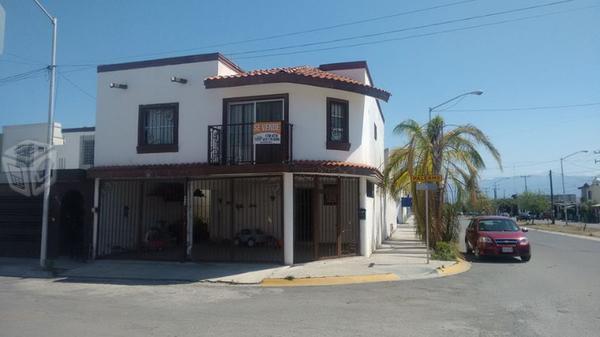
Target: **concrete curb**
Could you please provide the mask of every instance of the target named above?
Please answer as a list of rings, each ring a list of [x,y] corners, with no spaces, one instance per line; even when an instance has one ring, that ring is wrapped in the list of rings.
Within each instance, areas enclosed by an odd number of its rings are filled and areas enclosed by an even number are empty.
[[[326,277],[304,278],[265,278],[261,283],[261,287],[286,287],[309,286],[318,286],[339,285],[358,284],[367,283],[384,282],[397,281],[401,279],[395,273],[388,273],[386,274],[358,275],[350,276],[336,276]]]
[[[471,263],[466,261],[462,259],[458,259],[458,261],[454,263],[454,264],[447,267],[441,266],[443,267],[438,268],[437,271],[438,275],[442,277],[454,275],[466,272],[470,270],[472,265],[471,264]]]
[[[569,233],[565,233],[561,232],[544,230],[528,227],[529,231],[534,231],[551,234],[560,235],[570,237],[595,241],[600,241],[600,238],[591,236],[573,234]]]

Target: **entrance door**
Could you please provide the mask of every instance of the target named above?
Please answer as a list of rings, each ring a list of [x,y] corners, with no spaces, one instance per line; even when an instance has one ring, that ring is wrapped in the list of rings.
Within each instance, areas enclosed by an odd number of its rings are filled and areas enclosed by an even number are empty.
[[[313,192],[312,188],[294,188],[294,227],[295,231],[294,236],[294,260],[297,262],[307,262],[313,260],[314,249],[313,214]]]
[[[283,100],[278,100],[276,101],[265,101],[256,103],[256,122],[266,122],[283,121]],[[257,144],[255,150],[256,150],[255,161],[258,163],[269,163],[282,162],[285,158],[283,147],[284,137],[283,133],[281,139],[282,144]],[[284,132],[283,125],[282,126],[282,132]]]
[[[68,256],[72,258],[78,258],[84,256],[83,244],[84,236],[83,220],[85,211],[84,210],[84,203],[82,194],[78,191],[72,190],[65,194],[61,201],[60,214],[60,246],[59,255]]]
[[[284,103],[283,99],[229,103],[228,108],[226,131],[227,137],[227,148],[226,161],[230,163],[269,163],[280,162],[285,160],[285,131],[282,124],[282,131],[281,144],[260,144],[254,145],[253,138],[253,127],[255,122],[271,122],[284,120]]]

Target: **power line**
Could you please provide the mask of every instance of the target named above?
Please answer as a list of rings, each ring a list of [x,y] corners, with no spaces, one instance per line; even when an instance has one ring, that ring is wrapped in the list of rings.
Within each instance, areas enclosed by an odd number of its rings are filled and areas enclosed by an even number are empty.
[[[96,97],[84,89],[69,78],[65,75],[64,74],[59,72],[59,75],[74,87],[80,91],[82,93],[88,97],[95,101],[96,99]]]
[[[578,107],[596,106],[600,104],[600,102],[593,102],[595,103],[575,104],[565,105],[543,106],[524,107],[502,108],[492,108],[470,109],[458,109],[446,110],[453,112],[473,112],[484,111],[495,112],[514,111],[535,110],[558,109]]]
[[[280,50],[314,46],[319,45],[328,44],[366,38],[370,38],[380,36],[421,29],[456,23],[469,21],[497,16],[531,10],[545,7],[554,6],[574,1],[576,0],[563,0],[554,2],[518,8],[509,10],[494,12],[473,16],[448,20],[428,24],[409,27],[373,33],[352,36],[316,42],[311,42],[286,46],[251,50],[239,52],[227,53],[228,56],[233,56]]]
[[[44,68],[40,68],[17,74],[16,74],[2,78],[0,78],[0,86],[20,81],[27,79],[33,78],[38,76],[48,70],[45,66]]]
[[[259,37],[218,43],[191,48],[135,55],[119,57],[108,59],[106,61],[154,56],[203,50],[204,49],[236,45],[270,40],[324,31],[371,22],[419,13],[455,6],[471,2],[477,1],[479,0],[465,0],[423,8],[395,13],[387,15],[375,17],[332,25],[290,32]]]
[[[396,41],[406,40],[443,34],[479,28],[515,22],[555,15],[580,10],[599,7],[600,5],[593,5],[585,7],[568,10],[528,16],[514,19],[509,19],[488,23],[468,26],[452,29],[437,31],[428,33],[418,34],[401,37],[351,44],[330,47],[310,49],[304,50],[287,52],[266,54],[251,56],[238,57],[236,60],[243,59],[250,59],[275,56],[280,56],[298,54],[315,52],[348,48],[361,46],[378,44]]]

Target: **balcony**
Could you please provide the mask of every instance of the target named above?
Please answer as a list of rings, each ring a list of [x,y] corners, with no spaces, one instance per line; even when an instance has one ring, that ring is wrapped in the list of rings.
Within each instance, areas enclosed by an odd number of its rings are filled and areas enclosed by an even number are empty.
[[[263,122],[217,125],[212,125],[208,127],[208,163],[215,165],[230,165],[280,163],[290,162],[293,158],[292,153],[292,138],[293,125],[282,121],[271,121],[269,122]]]

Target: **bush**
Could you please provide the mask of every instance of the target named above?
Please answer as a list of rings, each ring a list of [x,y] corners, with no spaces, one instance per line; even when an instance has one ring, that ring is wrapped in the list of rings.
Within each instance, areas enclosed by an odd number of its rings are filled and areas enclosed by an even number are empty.
[[[460,224],[459,226],[459,208],[460,208],[458,204],[447,204],[444,205],[442,221],[443,221],[444,230],[442,240],[449,242],[454,242],[458,241]]]
[[[452,261],[457,259],[458,255],[458,249],[456,244],[452,242],[439,241],[437,242],[433,253],[431,258],[435,260]]]

